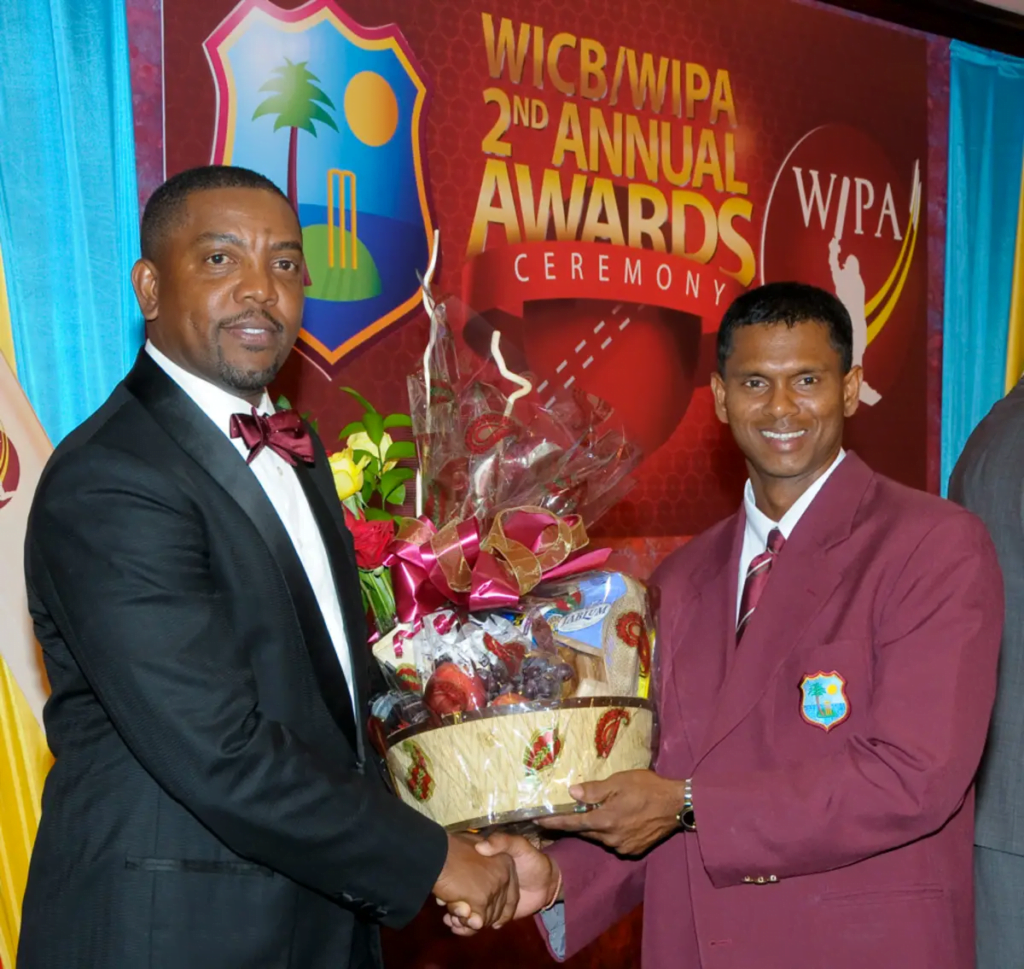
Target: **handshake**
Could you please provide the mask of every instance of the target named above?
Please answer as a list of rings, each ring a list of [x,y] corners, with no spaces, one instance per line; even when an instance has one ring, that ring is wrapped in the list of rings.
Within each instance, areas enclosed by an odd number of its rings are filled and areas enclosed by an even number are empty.
[[[444,920],[456,935],[471,935],[487,926],[500,927],[509,921],[536,913],[557,901],[561,894],[561,876],[556,863],[524,838],[498,832],[485,840],[450,834],[447,861],[433,889],[439,904],[448,907]],[[652,769],[618,772],[607,779],[575,786],[569,792],[578,803],[577,812],[538,819],[539,827],[588,838],[624,856],[639,856],[679,830],[678,813],[687,796],[687,782],[660,777]]]
[[[556,864],[524,838],[498,833],[485,840],[462,835],[450,835],[447,859],[433,890],[438,904],[447,908],[444,920],[456,935],[469,936],[488,926],[499,928],[511,920],[526,917],[554,903],[560,891],[560,878]]]

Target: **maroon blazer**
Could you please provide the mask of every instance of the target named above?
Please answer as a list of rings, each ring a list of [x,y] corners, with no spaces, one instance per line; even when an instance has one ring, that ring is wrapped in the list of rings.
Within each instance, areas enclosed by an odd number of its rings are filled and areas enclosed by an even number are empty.
[[[827,966],[831,969],[971,969],[974,964],[972,872],[973,778],[980,759],[993,702],[1003,612],[1002,581],[994,550],[980,520],[949,502],[905,487],[876,474],[850,452],[800,519],[778,560],[739,648],[734,641],[738,571],[745,521],[742,509],[666,559],[652,581],[661,588],[659,702],[661,738],[656,771],[669,778],[692,778],[698,832],[676,834],[639,861],[624,860],[589,842],[569,838],[552,848],[565,875],[566,955],[572,955],[642,901],[645,905],[642,964],[647,969],[792,969],[796,966]],[[805,717],[803,680],[820,672],[844,678],[848,716],[826,729]]]

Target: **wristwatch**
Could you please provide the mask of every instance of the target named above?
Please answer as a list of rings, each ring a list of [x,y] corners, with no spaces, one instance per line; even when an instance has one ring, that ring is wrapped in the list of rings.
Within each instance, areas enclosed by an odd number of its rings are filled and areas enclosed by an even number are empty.
[[[696,824],[692,796],[691,778],[684,781],[684,803],[677,815],[677,820],[680,826],[684,831],[691,832],[696,831]]]

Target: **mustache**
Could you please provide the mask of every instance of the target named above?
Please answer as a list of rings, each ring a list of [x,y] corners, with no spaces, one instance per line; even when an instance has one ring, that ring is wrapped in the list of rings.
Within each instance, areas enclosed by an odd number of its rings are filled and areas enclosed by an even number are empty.
[[[270,323],[278,333],[284,332],[284,324],[266,310],[249,310],[228,318],[223,319],[218,322],[218,328],[223,329],[241,324],[257,322]]]

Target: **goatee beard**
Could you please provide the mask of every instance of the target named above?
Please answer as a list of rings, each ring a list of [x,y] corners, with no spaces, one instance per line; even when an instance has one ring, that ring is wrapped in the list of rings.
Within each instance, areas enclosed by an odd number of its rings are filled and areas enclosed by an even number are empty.
[[[218,374],[224,386],[245,394],[249,394],[264,390],[272,381],[280,370],[283,363],[283,359],[276,361],[270,367],[255,371],[238,368],[230,364],[219,353],[218,358]]]

